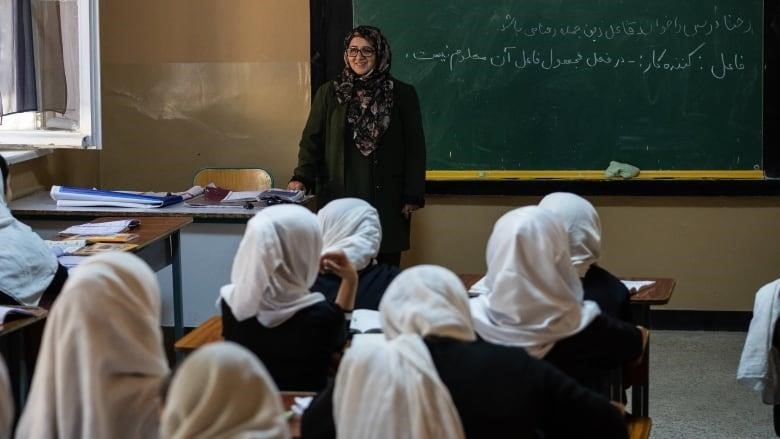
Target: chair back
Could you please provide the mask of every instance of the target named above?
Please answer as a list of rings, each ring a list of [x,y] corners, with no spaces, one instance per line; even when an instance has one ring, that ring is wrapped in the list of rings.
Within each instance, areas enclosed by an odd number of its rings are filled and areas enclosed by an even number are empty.
[[[273,187],[273,179],[269,172],[261,168],[204,168],[197,172],[193,180],[193,184],[205,187],[211,183],[221,188],[234,191],[262,191]]]

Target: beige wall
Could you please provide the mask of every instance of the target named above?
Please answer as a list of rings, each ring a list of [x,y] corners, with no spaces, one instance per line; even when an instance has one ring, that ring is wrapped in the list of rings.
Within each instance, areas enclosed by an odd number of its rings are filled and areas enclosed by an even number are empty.
[[[102,75],[104,147],[101,154],[100,183],[107,187],[147,190],[180,190],[189,187],[196,170],[211,166],[265,167],[280,182],[286,183],[295,164],[298,138],[307,115],[310,98],[308,0],[233,0],[227,3],[220,0],[109,0],[101,2]]]
[[[752,311],[753,298],[758,287],[780,276],[780,199],[765,197],[682,197],[588,197],[598,209],[604,231],[602,264],[617,275],[630,276],[673,277],[678,281],[669,309],[725,310]],[[484,248],[495,220],[503,213],[517,206],[539,202],[540,197],[484,197],[449,196],[445,197],[429,197],[427,207],[415,214],[413,232],[413,249],[404,256],[404,264],[435,263],[447,266],[458,272],[481,272],[485,269]]]
[[[298,139],[309,108],[308,0],[234,0],[228,8],[222,0],[103,0],[102,5],[104,150],[63,152],[14,167],[14,177],[23,191],[55,183],[92,185],[143,190],[178,190],[189,186],[193,173],[204,166],[264,166],[274,174],[278,186],[283,186],[295,165]],[[766,197],[591,197],[599,212],[604,228],[604,265],[620,276],[671,276],[679,281],[669,309],[750,310],[757,287],[780,276],[780,200]],[[429,198],[427,207],[414,215],[413,249],[404,256],[404,264],[437,263],[459,272],[480,272],[484,270],[484,246],[496,218],[515,206],[537,202],[540,197],[494,197],[450,196]]]

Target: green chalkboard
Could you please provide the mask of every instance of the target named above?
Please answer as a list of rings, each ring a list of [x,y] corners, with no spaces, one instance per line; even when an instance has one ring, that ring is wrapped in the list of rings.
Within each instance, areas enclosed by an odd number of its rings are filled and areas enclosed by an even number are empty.
[[[611,160],[633,164],[644,170],[754,170],[762,167],[762,0],[568,0],[353,0],[353,22],[381,27],[393,49],[392,75],[415,86],[420,97],[428,143],[428,170],[604,170]]]

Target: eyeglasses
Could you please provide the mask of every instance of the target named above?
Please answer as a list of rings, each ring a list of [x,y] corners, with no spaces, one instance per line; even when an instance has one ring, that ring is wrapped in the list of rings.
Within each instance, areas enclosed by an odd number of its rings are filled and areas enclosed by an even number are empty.
[[[374,56],[376,52],[375,48],[369,47],[364,47],[360,48],[354,47],[350,47],[346,50],[348,57],[357,57],[358,53],[362,54],[366,58],[370,58]]]

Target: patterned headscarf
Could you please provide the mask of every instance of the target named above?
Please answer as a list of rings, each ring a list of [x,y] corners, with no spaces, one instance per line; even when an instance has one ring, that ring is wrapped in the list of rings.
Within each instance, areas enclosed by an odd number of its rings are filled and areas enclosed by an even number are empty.
[[[371,26],[358,26],[349,32],[345,39],[344,44],[345,51],[344,56],[345,66],[342,72],[335,80],[336,96],[339,103],[348,103],[347,114],[347,122],[352,129],[352,135],[355,145],[364,156],[368,156],[378,147],[378,143],[390,124],[390,117],[393,105],[393,80],[390,74],[391,58],[391,50],[388,42],[379,29]],[[349,66],[346,51],[352,39],[357,36],[362,37],[369,41],[375,48],[376,63],[373,70],[362,76],[358,76]]]

